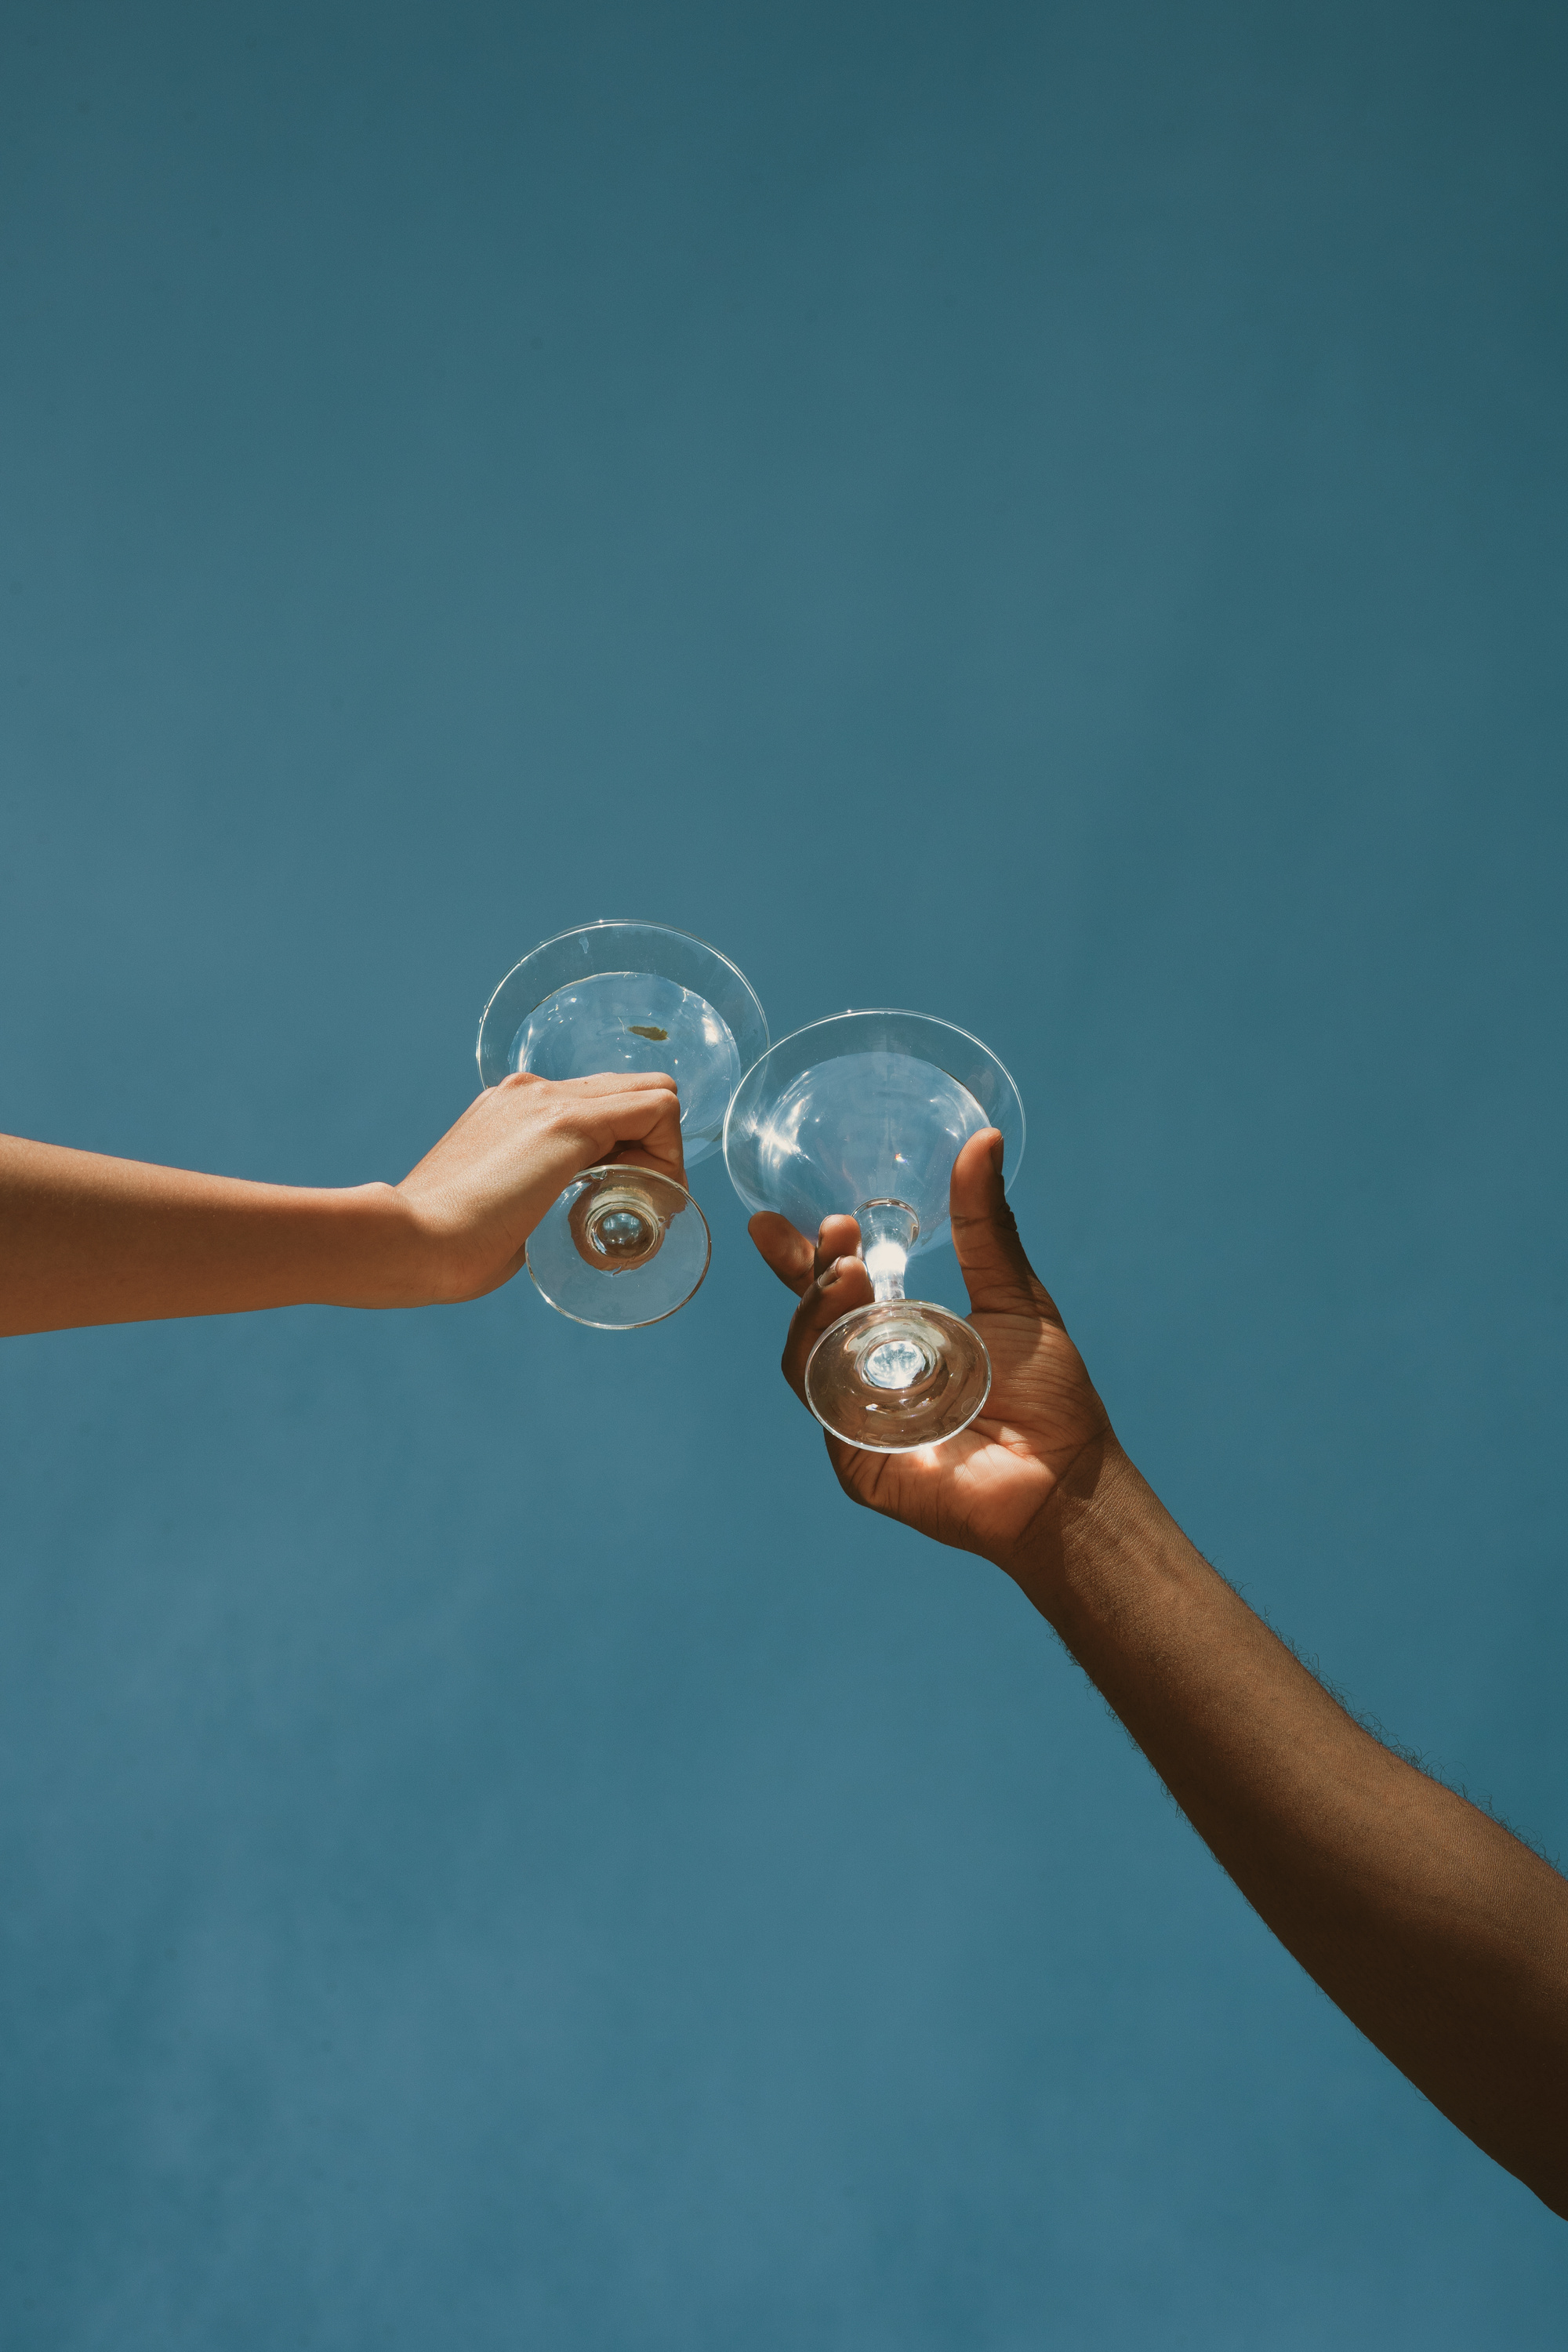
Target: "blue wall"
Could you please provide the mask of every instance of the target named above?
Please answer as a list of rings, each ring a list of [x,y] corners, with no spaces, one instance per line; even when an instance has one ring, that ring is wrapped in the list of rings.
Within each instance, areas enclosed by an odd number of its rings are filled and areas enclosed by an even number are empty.
[[[397,1178],[468,1098],[479,1006],[534,939],[598,913],[646,913],[720,940],[754,980],[778,1033],[846,1003],[911,1003],[977,1030],[1019,1074],[1033,1132],[1016,1205],[1131,1451],[1199,1543],[1359,1706],[1557,1852],[1568,1846],[1562,1417],[1565,19],[1542,5],[796,6],[10,5],[0,31],[1,1126],[90,1148],[289,1181]],[[322,1311],[13,1341],[0,1355],[6,1499],[0,1585],[0,2337],[21,2352],[877,2348],[1556,2347],[1568,2274],[1562,2225],[1441,2121],[1275,1947],[1040,1622],[994,1571],[849,1510],[773,1368],[784,1307],[709,1163],[715,1268],[689,1311],[627,1340],[573,1328],[519,1285],[475,1307],[378,1318]]]

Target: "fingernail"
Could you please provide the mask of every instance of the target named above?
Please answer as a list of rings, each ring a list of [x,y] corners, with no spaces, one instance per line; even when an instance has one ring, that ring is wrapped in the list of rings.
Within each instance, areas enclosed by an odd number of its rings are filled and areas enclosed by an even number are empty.
[[[1005,1139],[999,1133],[991,1150],[991,1160],[994,1171],[998,1174],[1002,1172],[1005,1151]]]
[[[833,1286],[838,1278],[842,1260],[835,1259],[818,1278],[818,1288],[823,1291]]]

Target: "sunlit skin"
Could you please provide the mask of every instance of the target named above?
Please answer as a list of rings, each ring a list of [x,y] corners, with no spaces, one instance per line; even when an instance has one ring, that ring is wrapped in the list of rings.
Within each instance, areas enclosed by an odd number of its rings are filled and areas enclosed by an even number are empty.
[[[0,1136],[0,1333],[16,1334],[81,1326],[317,1303],[364,1307],[412,1307],[479,1298],[520,1271],[528,1237],[564,1186],[583,1167],[617,1160],[685,1180],[676,1082],[663,1073],[624,1073],[560,1081],[518,1074],[479,1096],[401,1183],[338,1188],[291,1187],[201,1174]]]
[[[951,1182],[953,1242],[994,1375],[984,1414],[947,1444],[889,1456],[825,1441],[838,1482],[853,1500],[1003,1567],[1051,1624],[1111,1705],[1242,1892],[1321,1988],[1450,2119],[1559,2213],[1568,2217],[1568,1883],[1489,1816],[1390,1752],[1347,1715],[1196,1551],[1129,1461],[1052,1298],[1029,1265],[1003,1192],[1001,1136],[992,1129],[968,1141]],[[814,1244],[780,1217],[765,1213],[751,1220],[755,1245],[798,1299],[782,1360],[785,1377],[803,1400],[805,1363],[820,1333],[873,1296],[851,1217],[827,1219]]]

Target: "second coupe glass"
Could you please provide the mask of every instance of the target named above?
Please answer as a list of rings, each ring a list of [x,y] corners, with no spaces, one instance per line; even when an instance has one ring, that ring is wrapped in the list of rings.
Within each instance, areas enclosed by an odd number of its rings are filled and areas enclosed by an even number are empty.
[[[990,1126],[1002,1130],[1009,1181],[1022,1160],[1026,1123],[1016,1087],[996,1055],[969,1034],[927,1015],[889,1010],[840,1014],[779,1040],[747,1073],[731,1104],[723,1139],[728,1171],[749,1209],[776,1211],[811,1237],[830,1213],[857,1216],[875,1302],[842,1317],[816,1344],[805,1370],[806,1401],[822,1424],[849,1444],[887,1453],[907,1451],[958,1434],[979,1413],[989,1391],[991,1370],[985,1344],[971,1324],[939,1305],[904,1297],[908,1259],[942,1238],[949,1227],[949,1184],[955,1158],[966,1139]]]

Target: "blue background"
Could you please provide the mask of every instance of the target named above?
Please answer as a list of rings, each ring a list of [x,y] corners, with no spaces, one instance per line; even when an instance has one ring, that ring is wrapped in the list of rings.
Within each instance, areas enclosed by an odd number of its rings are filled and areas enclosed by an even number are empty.
[[[1543,5],[1068,5],[94,7],[10,0],[0,61],[5,1126],[107,1151],[289,1181],[396,1179],[468,1100],[480,1003],[536,938],[600,913],[647,914],[719,940],[755,982],[777,1034],[846,1003],[910,1003],[978,1031],[1018,1073],[1033,1128],[1016,1205],[1131,1451],[1198,1542],[1357,1704],[1558,1853],[1568,1843],[1561,1428],[1565,19]],[[784,1307],[711,1162],[714,1271],[689,1312],[628,1340],[574,1328],[519,1286],[470,1308],[377,1317],[316,1311],[14,1341],[5,1349],[0,1792],[4,2342],[16,2347],[876,2347],[1556,2346],[1568,2277],[1563,2226],[1428,2108],[1274,1946],[1040,1622],[996,1572],[849,1509],[773,1368]]]

